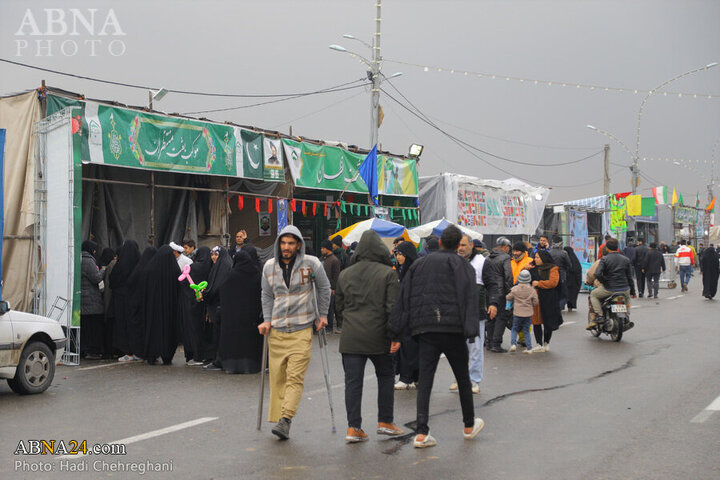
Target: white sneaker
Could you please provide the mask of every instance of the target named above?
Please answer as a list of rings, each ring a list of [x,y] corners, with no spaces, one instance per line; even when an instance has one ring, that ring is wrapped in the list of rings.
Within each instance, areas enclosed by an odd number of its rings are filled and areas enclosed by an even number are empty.
[[[399,381],[395,383],[394,388],[396,390],[407,390],[409,389],[409,385],[401,381]]]
[[[509,349],[509,353],[512,353],[516,351],[517,349],[516,345],[514,344],[512,345],[511,345]]]
[[[543,347],[543,351],[545,352],[549,352],[549,343],[544,343]]]
[[[144,360],[136,355],[132,355],[132,361],[139,362],[143,362]]]
[[[472,382],[472,393],[475,394],[480,394],[480,385],[477,383]]]
[[[472,432],[468,434],[463,432],[463,437],[467,440],[471,440],[475,438],[485,426],[485,422],[481,418],[477,417],[474,421],[474,424]]]
[[[195,361],[196,360],[191,360],[186,362],[186,366],[202,366],[204,365],[203,362]]]
[[[413,445],[415,448],[424,448],[431,447],[437,445],[436,441],[432,436],[428,434],[424,440],[420,441],[417,438],[417,434],[414,440]]]
[[[526,349],[522,352],[525,354],[531,354],[534,352],[530,349]]]
[[[125,355],[122,357],[118,358],[118,362],[130,362],[134,361],[134,357],[131,355]]]
[[[534,353],[541,353],[545,351],[543,347],[540,345],[535,345],[537,346],[533,347],[531,351]]]
[[[409,384],[407,389],[409,390],[413,390],[417,389],[417,383],[415,382],[413,382]]]
[[[457,382],[454,382],[450,385],[449,390],[452,391],[456,391],[458,390],[458,386]]]

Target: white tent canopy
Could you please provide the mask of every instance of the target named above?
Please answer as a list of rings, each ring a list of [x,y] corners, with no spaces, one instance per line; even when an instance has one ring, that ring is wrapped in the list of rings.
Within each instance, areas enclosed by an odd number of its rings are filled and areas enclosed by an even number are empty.
[[[444,218],[428,223],[413,228],[408,231],[420,238],[424,238],[434,233],[437,235],[437,232],[444,230],[447,226],[452,225],[456,226],[464,233],[470,236],[471,239],[483,240],[483,235],[476,231],[456,224],[449,221]]]

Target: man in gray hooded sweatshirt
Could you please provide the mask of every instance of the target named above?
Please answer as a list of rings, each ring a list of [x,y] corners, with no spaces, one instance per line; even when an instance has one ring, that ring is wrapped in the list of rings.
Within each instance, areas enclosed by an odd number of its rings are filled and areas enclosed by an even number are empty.
[[[268,355],[270,398],[269,421],[278,422],[271,432],[282,440],[288,439],[291,421],[297,412],[302,395],[305,374],[309,364],[312,348],[312,326],[317,321],[316,327],[318,331],[327,325],[327,315],[322,313],[328,311],[330,298],[330,284],[320,260],[315,257],[305,255],[305,243],[297,227],[289,225],[280,232],[274,246],[275,256],[265,264],[262,274],[262,307],[265,321],[257,327],[261,335],[268,335]],[[314,276],[317,288],[317,306],[321,318],[316,319],[312,280]]]

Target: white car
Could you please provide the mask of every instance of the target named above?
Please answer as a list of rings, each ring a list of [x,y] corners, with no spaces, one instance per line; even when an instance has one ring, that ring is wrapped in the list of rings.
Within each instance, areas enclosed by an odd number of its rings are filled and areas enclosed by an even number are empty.
[[[62,358],[67,339],[61,325],[56,321],[46,317],[18,311],[11,311],[10,306],[7,301],[0,301],[0,379],[6,379],[11,389],[15,392],[21,394],[34,394],[44,392],[51,384],[54,377],[56,360]]]

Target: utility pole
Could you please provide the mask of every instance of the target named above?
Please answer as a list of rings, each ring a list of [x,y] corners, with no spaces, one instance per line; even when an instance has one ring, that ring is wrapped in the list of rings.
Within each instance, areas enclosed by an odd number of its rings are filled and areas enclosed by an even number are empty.
[[[610,148],[609,144],[605,144],[604,149],[604,196],[608,196],[610,192],[610,176],[609,167],[610,163],[609,154]]]
[[[376,26],[376,31],[373,38],[372,53],[372,59],[371,68],[369,75],[372,82],[371,103],[371,114],[370,141],[369,150],[378,143],[379,117],[380,76],[381,50],[381,0],[376,0],[376,16],[375,20]]]

